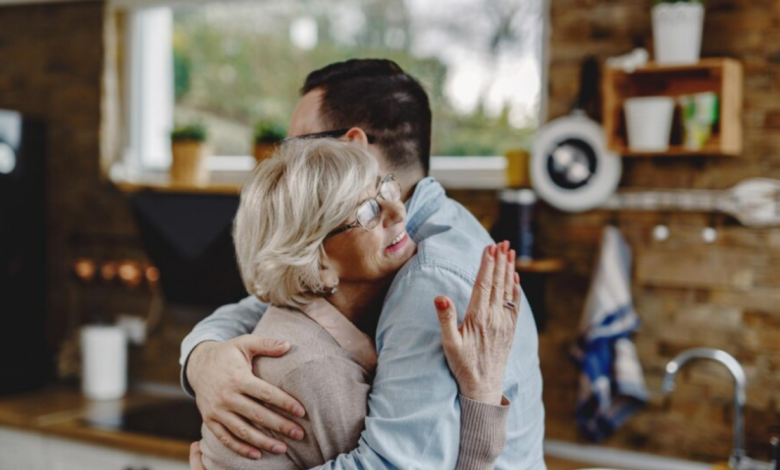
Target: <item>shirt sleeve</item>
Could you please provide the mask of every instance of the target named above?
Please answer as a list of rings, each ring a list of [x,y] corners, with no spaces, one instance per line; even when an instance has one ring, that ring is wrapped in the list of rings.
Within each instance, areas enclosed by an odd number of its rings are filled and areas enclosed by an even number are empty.
[[[440,327],[433,300],[437,295],[448,295],[453,301],[462,320],[471,294],[473,282],[456,270],[422,265],[415,265],[399,274],[389,292],[377,331],[378,366],[369,399],[369,413],[357,448],[348,454],[343,454],[317,469],[400,469],[455,468],[458,455],[460,432],[460,407],[457,385],[448,368],[441,344]]]
[[[241,335],[251,333],[269,306],[253,296],[248,296],[237,303],[223,306],[197,324],[194,328],[182,341],[180,358],[182,387],[187,394],[194,398],[195,394],[186,377],[186,368],[189,356],[195,347],[204,341],[225,341]]]

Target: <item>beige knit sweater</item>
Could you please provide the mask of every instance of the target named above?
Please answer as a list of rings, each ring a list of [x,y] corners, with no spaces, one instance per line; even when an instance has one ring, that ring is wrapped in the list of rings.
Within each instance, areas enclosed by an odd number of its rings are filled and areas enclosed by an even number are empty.
[[[293,418],[304,428],[305,436],[302,441],[296,441],[276,432],[261,429],[287,444],[287,453],[281,454],[263,453],[263,457],[256,461],[239,456],[223,446],[204,424],[202,431],[201,449],[206,470],[282,470],[309,469],[320,465],[356,448],[368,413],[367,400],[371,385],[371,371],[360,365],[365,363],[365,345],[355,346],[350,339],[328,331],[328,321],[313,317],[296,310],[270,307],[252,333],[262,337],[289,341],[292,345],[291,350],[280,358],[257,357],[254,362],[254,373],[298,399],[308,412],[303,419]],[[508,406],[492,406],[476,402],[461,396],[461,444],[457,470],[491,470],[505,443]],[[286,417],[294,419],[284,411],[276,410]]]

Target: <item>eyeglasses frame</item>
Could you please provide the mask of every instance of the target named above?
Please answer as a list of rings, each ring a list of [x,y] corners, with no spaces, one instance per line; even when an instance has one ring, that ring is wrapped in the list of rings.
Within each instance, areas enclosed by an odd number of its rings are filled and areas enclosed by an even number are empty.
[[[377,194],[372,198],[367,199],[361,203],[358,209],[358,213],[362,205],[373,200],[380,208],[380,215],[381,213],[381,205],[379,205],[378,199],[381,198],[386,200],[381,193],[381,188],[386,182],[393,181],[397,182],[394,174],[390,173],[383,178],[377,185]],[[326,240],[340,234],[359,226],[366,231],[372,231],[374,227],[371,229],[365,228],[356,216],[355,221],[331,231],[325,238]],[[399,194],[401,193],[401,189],[400,184],[398,184]]]
[[[339,129],[333,130],[288,137],[279,142],[282,144],[295,140],[300,139],[333,138],[338,138],[343,136],[352,128],[347,128],[343,129]],[[376,137],[371,134],[366,134],[366,137],[369,144],[374,144],[376,141]]]

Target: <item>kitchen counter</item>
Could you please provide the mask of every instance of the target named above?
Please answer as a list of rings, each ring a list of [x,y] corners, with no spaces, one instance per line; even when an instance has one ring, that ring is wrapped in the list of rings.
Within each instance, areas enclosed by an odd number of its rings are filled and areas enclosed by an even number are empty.
[[[130,410],[137,410],[152,406],[169,404],[172,400],[169,396],[131,390],[123,399],[104,401],[90,401],[82,396],[80,390],[73,387],[59,386],[40,391],[7,397],[0,397],[0,427],[6,427],[58,437],[135,453],[149,455],[186,462],[188,459],[190,442],[188,441],[110,429],[89,424],[90,420],[117,417]],[[588,467],[585,463],[547,456],[545,460],[549,470],[569,470]],[[182,401],[179,397],[174,401]]]
[[[63,386],[46,389],[41,391],[0,398],[0,425],[84,442],[128,451],[182,461],[188,460],[190,442],[156,436],[103,428],[89,424],[89,419],[118,417],[126,411],[151,405],[162,404],[172,401],[170,397],[140,392],[132,391],[120,400],[91,401],[83,397],[78,389]]]

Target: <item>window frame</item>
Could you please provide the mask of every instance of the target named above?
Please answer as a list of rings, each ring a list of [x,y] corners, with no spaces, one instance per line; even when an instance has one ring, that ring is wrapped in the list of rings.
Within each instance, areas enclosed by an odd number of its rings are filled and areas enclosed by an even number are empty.
[[[124,43],[128,52],[122,73],[126,84],[124,101],[127,105],[124,113],[126,120],[125,130],[127,138],[122,153],[122,158],[111,168],[110,177],[114,180],[162,181],[169,171],[166,166],[149,165],[143,164],[143,158],[134,147],[139,131],[138,126],[143,98],[136,95],[144,93],[138,90],[138,84],[135,80],[138,73],[134,65],[143,60],[141,52],[137,46],[135,27],[128,27],[125,32]],[[454,189],[501,189],[506,187],[505,169],[507,164],[504,156],[436,156],[431,157],[431,175],[446,187]],[[542,19],[540,45],[540,84],[538,118],[540,128],[546,120],[548,109],[548,84],[550,29],[550,0],[540,0]],[[254,158],[250,156],[212,156],[206,161],[214,183],[240,183],[254,166]],[[182,4],[206,4],[214,0],[109,0],[108,10],[121,9],[127,11],[131,25],[137,12],[154,7],[170,7]]]

